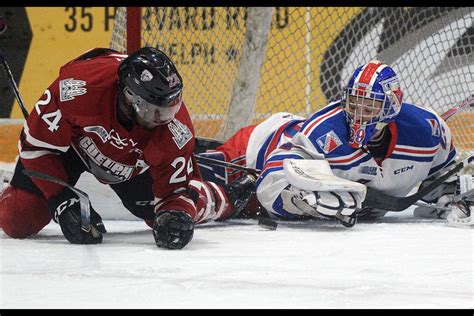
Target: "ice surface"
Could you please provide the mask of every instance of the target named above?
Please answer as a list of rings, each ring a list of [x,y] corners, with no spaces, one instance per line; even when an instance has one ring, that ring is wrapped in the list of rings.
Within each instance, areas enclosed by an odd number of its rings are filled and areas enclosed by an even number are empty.
[[[349,229],[329,221],[282,222],[274,232],[259,227],[254,220],[236,220],[226,223],[209,223],[196,228],[193,241],[182,250],[174,251],[160,249],[155,246],[151,230],[142,221],[104,220],[108,231],[101,245],[71,245],[63,237],[57,224],[51,223],[36,236],[22,240],[9,239],[0,229],[0,308],[470,308],[474,308],[474,279],[473,230],[449,227],[441,220],[412,220],[410,210],[400,213],[392,213],[375,223],[359,223]],[[89,193],[93,204],[102,213],[126,212],[110,190],[90,179],[81,179],[78,187]],[[0,168],[13,166],[0,163]]]

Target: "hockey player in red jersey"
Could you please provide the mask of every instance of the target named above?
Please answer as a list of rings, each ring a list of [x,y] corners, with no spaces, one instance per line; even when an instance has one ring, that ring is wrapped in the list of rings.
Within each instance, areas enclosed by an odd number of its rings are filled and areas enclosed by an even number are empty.
[[[107,49],[98,48],[89,51],[61,67],[59,75],[35,105],[22,130],[19,143],[19,158],[10,184],[4,191],[0,200],[0,226],[6,234],[14,238],[24,238],[36,234],[52,219],[59,224],[66,239],[75,244],[100,244],[106,231],[99,213],[91,207],[91,230],[87,231],[81,228],[79,201],[73,191],[58,184],[26,176],[23,169],[38,171],[74,185],[85,170],[91,173],[102,183],[108,184],[120,198],[124,206],[137,217],[144,219],[152,229],[157,247],[176,249],[184,247],[193,237],[194,224],[210,220],[225,219],[234,210],[221,187],[202,180],[193,155],[195,140],[193,124],[182,98],[183,81],[172,61],[161,51],[154,48],[146,47],[129,56]]]

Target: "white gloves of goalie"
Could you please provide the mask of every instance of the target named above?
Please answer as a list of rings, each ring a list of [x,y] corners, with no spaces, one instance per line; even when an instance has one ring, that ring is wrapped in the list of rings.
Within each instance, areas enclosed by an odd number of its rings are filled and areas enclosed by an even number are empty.
[[[366,194],[366,189],[365,185],[338,177],[333,174],[327,161],[323,160],[307,160],[285,159],[283,164],[286,178],[290,184],[286,192],[282,193],[283,202],[288,211],[298,214],[305,214],[317,217],[335,217],[341,221],[346,223],[354,212],[361,207]]]
[[[364,198],[360,193],[356,192],[313,191],[304,191],[294,188],[290,188],[293,192],[293,203],[304,213],[317,217],[335,217],[339,213],[345,216],[350,216],[355,212],[357,208],[361,208],[361,204]]]

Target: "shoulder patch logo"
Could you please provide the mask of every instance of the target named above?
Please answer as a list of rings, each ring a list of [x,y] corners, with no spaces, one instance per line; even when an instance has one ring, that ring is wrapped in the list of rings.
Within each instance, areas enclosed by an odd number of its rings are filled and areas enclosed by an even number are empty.
[[[185,146],[188,141],[192,139],[193,136],[191,132],[188,127],[176,119],[172,119],[174,120],[167,125],[169,129],[174,136],[175,137],[172,137],[178,148],[181,149]]]
[[[320,137],[316,140],[317,143],[324,152],[326,154],[328,154],[334,150],[341,145],[342,145],[342,142],[337,135],[332,129],[331,131]]]
[[[60,100],[61,102],[68,101],[75,99],[76,96],[82,95],[87,93],[87,89],[82,87],[86,86],[86,82],[82,80],[77,80],[72,78],[68,78],[68,79],[61,80],[59,84],[60,96]]]
[[[441,134],[438,122],[436,119],[427,119],[432,129],[432,136],[436,136],[437,137],[441,136]]]

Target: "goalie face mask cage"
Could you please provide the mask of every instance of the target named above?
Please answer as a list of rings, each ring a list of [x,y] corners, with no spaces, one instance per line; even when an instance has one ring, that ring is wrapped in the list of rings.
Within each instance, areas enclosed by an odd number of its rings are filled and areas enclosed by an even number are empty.
[[[366,145],[376,131],[395,119],[399,112],[401,107],[403,94],[401,90],[398,77],[393,69],[380,61],[372,61],[357,68],[351,77],[348,84],[343,93],[342,105],[344,109],[345,116],[350,128],[350,145],[356,148]]]

